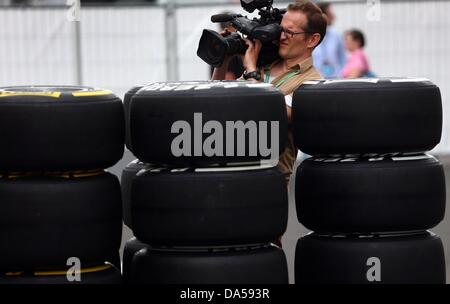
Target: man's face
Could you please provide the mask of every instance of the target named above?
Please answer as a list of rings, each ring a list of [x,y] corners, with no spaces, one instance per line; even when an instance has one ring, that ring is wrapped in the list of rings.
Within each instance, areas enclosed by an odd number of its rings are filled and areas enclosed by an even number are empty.
[[[308,48],[308,35],[304,34],[299,34],[292,36],[283,32],[282,33],[280,38],[279,55],[284,59],[294,59],[303,56],[307,52],[312,50]],[[281,25],[283,28],[288,30],[292,32],[303,32],[306,27],[307,23],[307,17],[303,12],[299,11],[287,11],[282,20]]]

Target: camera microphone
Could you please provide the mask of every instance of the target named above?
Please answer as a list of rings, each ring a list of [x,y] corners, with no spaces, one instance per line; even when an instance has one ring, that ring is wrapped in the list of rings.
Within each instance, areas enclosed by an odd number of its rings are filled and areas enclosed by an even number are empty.
[[[283,16],[286,12],[287,14],[287,9],[280,9],[276,8],[274,9],[275,13],[283,14]]]
[[[216,14],[211,17],[211,22],[216,23],[220,23],[232,21],[234,18],[238,16],[239,15],[233,14]]]

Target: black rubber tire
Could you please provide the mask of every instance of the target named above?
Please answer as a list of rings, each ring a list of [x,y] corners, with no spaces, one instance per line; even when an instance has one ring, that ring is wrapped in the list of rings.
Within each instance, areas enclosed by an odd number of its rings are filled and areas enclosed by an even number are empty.
[[[293,106],[294,140],[298,148],[303,152],[310,155],[356,154],[373,153],[396,153],[425,152],[433,149],[441,140],[442,124],[442,107],[441,96],[439,88],[430,82],[400,79],[382,79],[375,83],[366,81],[359,80],[315,81],[304,84],[294,93]]]
[[[29,275],[29,274],[14,276],[0,276],[0,285],[4,284],[7,285],[45,285],[49,284],[64,285],[78,285],[80,284],[85,285],[87,284],[92,285],[96,284],[107,285],[117,285],[123,283],[121,274],[119,270],[115,267],[111,267],[104,270],[92,272],[82,273],[81,272],[80,277],[81,281],[68,282],[66,275]]]
[[[283,94],[272,86],[267,84],[253,84],[233,81],[221,82],[202,81],[202,82],[168,83],[155,83],[144,88],[134,95],[131,102],[130,117],[131,138],[133,151],[137,158],[146,163],[158,163],[162,164],[202,166],[218,163],[243,162],[254,161],[271,158],[261,155],[259,148],[255,156],[250,156],[248,148],[251,136],[245,136],[246,147],[244,156],[237,156],[236,148],[237,136],[234,137],[234,156],[226,156],[227,142],[223,143],[224,156],[206,156],[202,151],[201,156],[194,156],[194,113],[201,113],[203,123],[213,120],[219,122],[223,128],[224,142],[226,133],[225,129],[226,121],[242,121],[246,123],[250,121],[258,122],[263,121],[270,127],[273,121],[279,122],[279,155],[283,152],[287,142],[287,118],[285,102]],[[174,138],[178,137],[180,133],[171,133],[172,125],[177,121],[187,121],[192,129],[191,156],[174,156],[171,147]],[[209,135],[202,134],[202,144]],[[270,130],[268,130],[268,143],[270,143]],[[258,124],[258,135],[261,129]],[[202,87],[206,89],[195,89]]]
[[[130,129],[130,106],[132,97],[144,86],[136,86],[132,88],[125,94],[123,102],[125,119],[126,133],[125,143],[128,150],[132,152],[131,138]]]
[[[122,197],[123,213],[123,220],[125,224],[132,230],[131,215],[131,188],[133,179],[139,171],[145,168],[145,164],[138,160],[134,160],[128,164],[122,173],[121,180]]]
[[[145,249],[150,248],[150,246],[141,242],[136,238],[134,237],[127,241],[124,247],[123,258],[122,269],[122,273],[124,280],[125,283],[130,283],[131,279],[131,267],[134,255],[141,250]]]
[[[121,245],[122,222],[122,214],[120,186],[117,177],[109,173],[104,172],[95,176],[66,178],[53,176],[34,176],[11,178],[0,178],[0,193],[1,201],[0,224],[0,271],[23,271],[45,269],[60,269],[65,267],[68,258],[73,257],[79,258],[84,268],[97,264],[101,261],[109,261],[117,264],[117,254]]]
[[[134,235],[143,242],[154,245],[181,246],[213,246],[264,243],[276,240],[285,232],[287,226],[288,212],[288,202],[286,185],[284,179],[284,175],[275,168],[245,171],[240,167],[239,171],[228,171],[196,172],[192,170],[177,172],[166,171],[156,172],[149,170],[140,172],[133,180],[132,191],[132,219]]]
[[[445,284],[446,278],[445,256],[441,239],[437,236],[427,233],[415,235],[382,237],[373,236],[369,237],[323,237],[313,234],[300,239],[297,244],[295,260],[295,284]],[[367,259],[374,257],[379,259],[379,272],[372,272],[377,265]],[[375,274],[380,274],[381,281],[372,281]],[[368,273],[371,280],[368,280]]]
[[[288,274],[286,257],[283,250],[274,246],[269,246],[264,248],[251,249],[208,251],[169,251],[157,250],[147,247],[135,253],[131,262],[129,280],[129,284],[288,284]]]
[[[0,150],[0,171],[34,171],[43,170],[48,171],[101,169],[111,167],[123,157],[125,133],[123,108],[121,100],[110,92],[84,87],[25,87],[6,87],[0,88],[0,135],[3,144]],[[47,92],[54,92],[52,96]]]
[[[443,168],[440,162],[432,157],[420,155],[413,158],[400,157],[396,158],[389,157],[376,161],[365,159],[350,161],[343,159],[336,161],[313,158],[305,160],[297,169],[296,178],[296,205],[298,219],[304,226],[313,231],[322,232],[359,233],[409,231],[430,229],[440,223],[444,219],[446,200],[445,177]]]

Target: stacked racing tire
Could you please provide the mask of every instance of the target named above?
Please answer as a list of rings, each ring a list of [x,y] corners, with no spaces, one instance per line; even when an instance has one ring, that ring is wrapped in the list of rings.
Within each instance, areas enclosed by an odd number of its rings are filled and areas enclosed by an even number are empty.
[[[122,158],[125,133],[122,101],[109,91],[83,87],[22,86],[0,88],[0,132],[4,144],[0,152],[0,196],[1,200],[0,225],[0,284],[121,284],[119,248],[121,240],[122,218],[120,185],[118,179],[103,169],[112,166]]]
[[[271,85],[234,81],[206,81],[200,82],[157,83],[130,89],[125,98],[125,113],[127,129],[127,146],[138,159],[127,166],[122,175],[123,209],[125,222],[133,231],[136,238],[129,240],[125,247],[123,265],[124,279],[130,284],[288,284],[286,257],[283,250],[274,244],[286,230],[288,210],[287,191],[283,174],[279,172],[267,151],[269,147],[276,151],[275,159],[283,152],[287,139],[287,119],[283,95]]]
[[[433,148],[440,142],[442,129],[442,106],[439,88],[426,79],[391,78],[383,79],[328,80],[306,82],[295,92],[293,106],[295,144],[300,150],[313,156],[301,163],[296,172],[296,208],[299,222],[314,232],[298,241],[295,267],[296,283],[445,283],[445,263],[442,243],[439,237],[426,231],[439,224],[443,220],[445,212],[445,180],[443,167],[437,159],[425,153]]]

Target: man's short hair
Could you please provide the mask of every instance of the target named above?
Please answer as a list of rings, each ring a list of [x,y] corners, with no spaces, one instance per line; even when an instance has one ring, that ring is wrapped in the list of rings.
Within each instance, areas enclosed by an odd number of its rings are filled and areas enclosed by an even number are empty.
[[[327,27],[327,17],[317,5],[310,1],[304,0],[297,0],[297,1],[288,5],[288,11],[299,11],[305,14],[307,18],[307,23],[306,28],[303,29],[304,31],[314,33],[319,33],[321,37],[319,42],[317,46],[322,42],[325,36]]]

